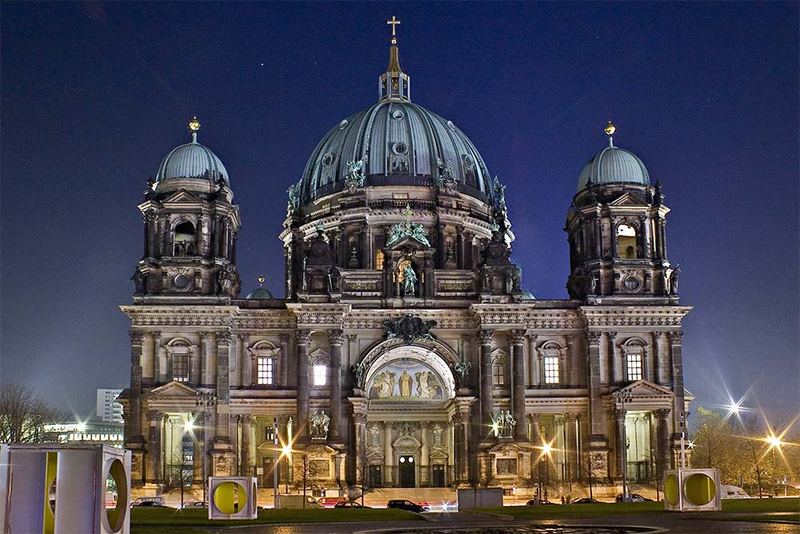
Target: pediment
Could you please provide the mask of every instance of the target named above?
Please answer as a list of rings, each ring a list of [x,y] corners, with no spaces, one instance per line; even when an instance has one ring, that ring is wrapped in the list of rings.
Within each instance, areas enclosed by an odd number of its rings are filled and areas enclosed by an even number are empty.
[[[148,398],[151,400],[164,400],[166,399],[177,400],[196,399],[198,391],[178,381],[173,381],[154,389],[149,393]]]
[[[627,394],[634,398],[639,397],[674,397],[674,392],[667,388],[646,380],[638,380],[615,392],[612,396],[617,397],[623,394]]]
[[[190,192],[183,189],[179,189],[179,190],[173,193],[163,201],[164,204],[175,203],[191,203],[202,202],[202,199],[196,195]]]
[[[607,204],[611,207],[625,207],[629,206],[642,207],[647,207],[650,205],[643,198],[636,194],[630,192],[626,192],[612,202]]]
[[[426,251],[430,248],[429,245],[425,244],[410,236],[407,236],[394,243],[389,246],[387,246],[387,250],[394,250],[406,248],[410,248],[414,250]]]

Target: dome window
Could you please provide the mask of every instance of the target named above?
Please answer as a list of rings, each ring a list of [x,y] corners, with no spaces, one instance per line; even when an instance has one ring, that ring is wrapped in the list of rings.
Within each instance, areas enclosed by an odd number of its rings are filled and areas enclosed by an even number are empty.
[[[348,120],[344,119],[339,124],[338,129],[340,130],[344,130],[348,125],[349,124]]]
[[[448,119],[447,124],[448,128],[452,130],[455,130],[456,128],[453,122],[449,120]]]
[[[617,254],[622,259],[634,259],[638,258],[637,243],[637,234],[636,230],[633,226],[626,224],[620,224],[617,228]]]
[[[392,149],[395,154],[400,155],[404,155],[406,154],[408,149],[407,148],[406,144],[401,142],[398,142],[393,145]]]
[[[393,111],[392,116],[393,119],[398,120],[402,120],[405,116],[404,114],[400,109]]]
[[[327,166],[328,166],[334,163],[335,157],[332,153],[326,153],[323,157],[322,159],[322,163]]]

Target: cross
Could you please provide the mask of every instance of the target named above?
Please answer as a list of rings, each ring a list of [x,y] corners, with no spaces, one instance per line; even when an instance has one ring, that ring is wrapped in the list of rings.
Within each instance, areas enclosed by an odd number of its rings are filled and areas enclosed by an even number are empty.
[[[396,25],[400,24],[401,22],[399,19],[398,21],[394,15],[393,15],[391,20],[387,20],[387,25],[391,25],[392,27],[392,41],[396,43]]]

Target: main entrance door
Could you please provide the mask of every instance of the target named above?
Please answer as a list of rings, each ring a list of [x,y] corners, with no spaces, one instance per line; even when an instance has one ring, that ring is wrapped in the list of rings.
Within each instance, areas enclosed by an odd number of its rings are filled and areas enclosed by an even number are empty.
[[[445,466],[441,464],[436,464],[432,466],[432,487],[445,487]]]
[[[401,455],[399,458],[399,487],[416,487],[415,478],[415,470],[414,457],[409,455]]]

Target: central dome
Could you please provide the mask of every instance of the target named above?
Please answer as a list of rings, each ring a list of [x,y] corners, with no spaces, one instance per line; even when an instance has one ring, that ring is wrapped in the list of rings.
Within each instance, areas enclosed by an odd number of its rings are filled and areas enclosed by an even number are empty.
[[[400,185],[435,186],[435,180],[449,175],[457,184],[460,191],[485,200],[492,196],[491,178],[482,157],[467,136],[450,121],[413,103],[399,100],[385,100],[343,120],[326,135],[317,146],[307,164],[302,178],[301,191],[302,202],[306,203],[343,189],[349,171],[348,163],[364,161],[365,186]]]
[[[364,178],[358,186],[436,186],[452,180],[459,191],[484,201],[493,199],[493,182],[482,157],[468,137],[452,122],[410,101],[410,77],[401,69],[396,41],[392,43],[387,71],[380,76],[380,102],[341,121],[326,134],[313,152],[305,168],[298,190],[300,203],[306,204],[345,188],[352,166],[357,166]]]

